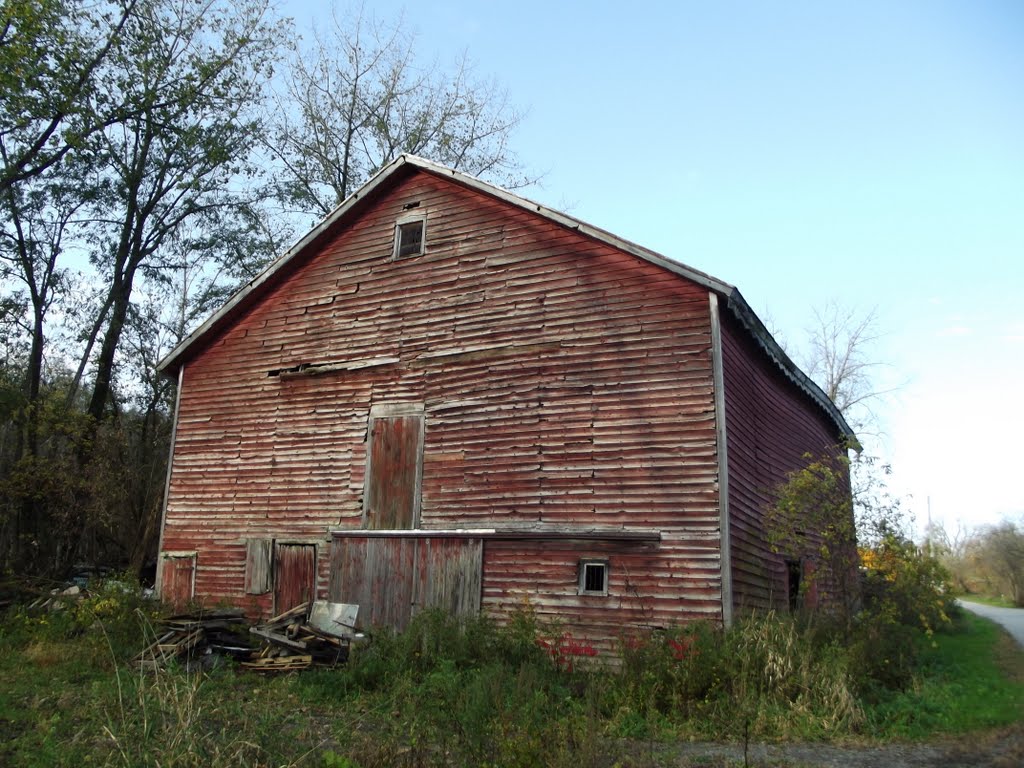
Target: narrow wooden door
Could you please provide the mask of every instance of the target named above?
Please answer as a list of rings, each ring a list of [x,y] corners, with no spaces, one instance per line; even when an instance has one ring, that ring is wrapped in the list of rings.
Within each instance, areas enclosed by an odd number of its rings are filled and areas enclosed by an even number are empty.
[[[275,548],[274,563],[274,612],[279,614],[305,602],[312,601],[315,595],[316,557],[316,546],[311,544],[277,544]]]
[[[364,527],[371,529],[410,529],[418,525],[422,464],[423,416],[420,412],[391,415],[370,415],[367,477],[365,491]]]
[[[178,610],[182,609],[194,596],[194,590],[196,555],[191,552],[181,554],[164,554],[161,562],[160,587],[160,595],[162,600]]]

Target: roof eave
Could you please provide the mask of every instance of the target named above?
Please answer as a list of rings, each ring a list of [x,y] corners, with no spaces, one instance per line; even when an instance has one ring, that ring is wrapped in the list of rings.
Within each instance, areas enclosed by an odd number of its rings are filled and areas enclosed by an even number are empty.
[[[840,410],[817,384],[792,360],[742,296],[738,289],[733,288],[729,294],[724,296],[728,307],[733,314],[751,334],[755,341],[783,372],[786,377],[815,401],[825,412],[839,429],[843,441],[846,446],[858,452],[863,449],[855,432],[850,426]]]
[[[359,204],[385,183],[399,168],[408,163],[408,156],[402,155],[383,168],[291,246],[279,257],[266,266],[260,273],[234,293],[215,313],[183,339],[162,359],[157,363],[156,370],[167,375],[173,374],[181,362],[182,357],[189,347],[216,327],[252,294],[267,284],[274,276],[335,225],[353,208]]]

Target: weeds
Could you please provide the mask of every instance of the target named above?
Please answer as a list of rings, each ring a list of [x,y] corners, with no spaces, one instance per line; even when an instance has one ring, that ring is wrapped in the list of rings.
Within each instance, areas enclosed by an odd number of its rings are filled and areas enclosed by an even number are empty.
[[[148,621],[154,607],[112,587],[73,607],[38,616],[16,611],[0,628],[0,764],[16,766],[172,766],[297,765],[367,768],[378,766],[574,766],[628,764],[643,751],[647,765],[656,765],[656,742],[667,738],[704,738],[745,740],[829,739],[865,733],[910,738],[1010,723],[1020,718],[1023,696],[1021,652],[998,645],[999,635],[982,621],[966,619],[958,632],[928,634],[913,628],[893,645],[910,644],[908,663],[890,680],[878,671],[865,684],[864,669],[894,656],[887,650],[869,654],[876,638],[887,639],[888,619],[865,615],[849,637],[818,617],[813,623],[773,613],[747,617],[728,631],[707,623],[622,638],[616,666],[591,656],[583,639],[540,624],[527,609],[501,627],[485,617],[459,622],[434,612],[419,615],[404,635],[381,633],[353,653],[348,666],[270,679],[225,668],[201,673],[184,666],[143,674],[125,662],[151,639]],[[992,667],[993,646],[1015,666],[1011,680]]]

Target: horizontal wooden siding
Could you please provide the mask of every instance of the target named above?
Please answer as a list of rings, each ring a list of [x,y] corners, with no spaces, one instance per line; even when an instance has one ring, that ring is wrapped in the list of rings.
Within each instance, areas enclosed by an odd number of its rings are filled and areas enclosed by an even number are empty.
[[[419,172],[389,191],[329,243],[290,272],[230,329],[186,363],[163,548],[201,550],[195,589],[208,599],[234,599],[244,591],[245,542],[252,537],[326,541],[328,528],[361,526],[370,406],[393,403],[422,403],[424,419],[421,525],[425,528],[487,527],[515,525],[610,526],[665,531],[664,541],[652,559],[632,570],[631,584],[652,606],[645,619],[658,624],[720,615],[716,459],[707,290],[627,254],[434,175]],[[392,259],[394,223],[406,205],[416,203],[426,217],[426,253],[409,259]],[[518,598],[496,566],[484,568],[485,605],[495,611]],[[563,584],[531,597],[541,611],[561,613]],[[521,574],[548,567],[523,555],[517,563]],[[320,558],[320,593],[326,594],[327,558]],[[266,596],[252,595],[253,610],[269,610]],[[637,609],[622,605],[619,618],[633,622]]]

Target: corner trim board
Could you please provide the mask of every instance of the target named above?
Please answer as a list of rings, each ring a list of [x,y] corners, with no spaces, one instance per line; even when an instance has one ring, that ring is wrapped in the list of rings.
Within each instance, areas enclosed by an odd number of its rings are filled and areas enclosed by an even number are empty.
[[[709,290],[709,301],[711,324],[713,381],[714,391],[719,487],[721,590],[723,624],[727,627],[733,623],[733,601],[731,555],[731,538],[729,504],[729,484],[723,351],[718,295]]]
[[[176,444],[180,402],[184,373],[186,366],[182,365],[179,369],[171,433],[161,515],[160,530],[158,542],[158,564],[155,582],[155,594],[160,597],[162,586],[162,570],[159,566],[159,559],[163,552],[164,534],[165,530],[172,470]],[[195,578],[193,573],[193,591]]]

